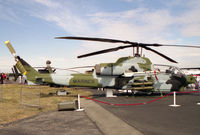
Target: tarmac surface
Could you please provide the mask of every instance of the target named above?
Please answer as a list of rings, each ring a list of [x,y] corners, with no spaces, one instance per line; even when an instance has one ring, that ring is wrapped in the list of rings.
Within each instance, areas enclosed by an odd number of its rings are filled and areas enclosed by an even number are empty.
[[[85,110],[81,112],[71,111],[55,111],[46,113],[42,113],[32,117],[3,125],[0,125],[0,135],[58,135],[83,135],[87,134],[96,135],[132,135],[143,135],[142,133],[137,130],[133,127],[129,125],[125,122],[114,115],[96,103],[90,100],[86,100],[82,99],[81,103]]]
[[[97,103],[112,113],[119,118],[138,130],[142,133],[146,135],[200,135],[200,129],[199,127],[200,123],[200,105],[197,105],[197,102],[200,102],[200,93],[193,94],[177,94],[177,103],[181,107],[170,107],[173,103],[173,96],[168,96],[164,98],[148,104],[127,106],[125,105],[119,106],[109,105]],[[94,99],[113,104],[130,104],[145,103],[161,97],[159,95],[151,96],[146,95],[130,96],[122,96],[118,93],[118,97],[112,98],[106,98],[105,95],[98,96]]]
[[[17,121],[18,122],[11,123],[7,125],[0,126],[0,135],[91,135],[103,135],[103,134],[99,129],[94,122],[93,123],[89,117],[88,117],[84,111],[83,112],[69,111],[52,111],[54,112],[43,113],[33,117]]]
[[[114,104],[130,104],[145,103],[156,99],[161,97],[159,95],[149,96],[145,95],[131,96],[127,96],[122,94],[118,94],[118,97],[112,98],[106,98],[104,94],[100,93],[96,93],[96,89],[92,91],[97,95],[93,98],[101,101],[110,103],[113,105],[108,105],[100,103],[95,102],[90,100],[81,99],[81,106],[86,110],[82,112],[70,111],[54,111],[46,113],[42,113],[32,117],[4,125],[0,125],[0,135],[56,135],[83,135],[87,134],[98,135],[154,135],[199,135],[200,131],[199,124],[200,126],[200,108],[197,104],[200,100],[200,93],[190,94],[181,94],[177,95],[177,104],[180,104],[182,106],[176,108],[168,106],[173,104],[173,96],[169,96],[154,102],[149,103],[141,105],[135,105],[129,106],[125,105],[119,106],[114,106]]]

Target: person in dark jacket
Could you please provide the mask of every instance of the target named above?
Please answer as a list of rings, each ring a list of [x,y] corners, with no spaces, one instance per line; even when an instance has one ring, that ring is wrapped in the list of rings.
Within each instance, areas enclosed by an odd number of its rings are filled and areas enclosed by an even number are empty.
[[[1,78],[0,76],[1,82],[2,85],[3,83],[3,73],[0,74]]]

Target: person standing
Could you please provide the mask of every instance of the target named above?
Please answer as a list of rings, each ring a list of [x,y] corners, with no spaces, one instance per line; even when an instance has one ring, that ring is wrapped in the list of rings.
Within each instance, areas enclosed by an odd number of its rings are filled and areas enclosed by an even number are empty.
[[[199,82],[196,82],[195,85],[195,89],[199,89]]]
[[[200,87],[200,81],[198,81],[198,86],[199,84],[198,90]]]
[[[0,74],[1,78],[0,76],[1,82],[2,85],[3,83],[3,73]]]

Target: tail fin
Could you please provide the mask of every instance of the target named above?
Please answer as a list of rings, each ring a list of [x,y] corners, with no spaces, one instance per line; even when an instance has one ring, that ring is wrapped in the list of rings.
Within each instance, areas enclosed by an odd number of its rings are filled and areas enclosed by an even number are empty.
[[[17,56],[15,51],[10,42],[11,41],[6,41],[5,43],[11,53],[14,57],[16,62],[16,66],[18,70],[19,70],[21,74],[26,75],[27,79],[28,80],[34,83],[35,83],[36,79],[35,79],[39,74],[36,70],[25,61],[18,56]]]

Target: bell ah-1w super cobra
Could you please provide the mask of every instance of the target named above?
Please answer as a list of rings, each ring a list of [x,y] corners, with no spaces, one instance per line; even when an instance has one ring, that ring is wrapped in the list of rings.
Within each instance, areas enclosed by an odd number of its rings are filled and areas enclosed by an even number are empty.
[[[195,83],[195,78],[191,76],[186,76],[179,68],[172,66],[168,66],[169,68],[164,71],[160,71],[159,69],[155,68],[151,61],[146,57],[141,57],[139,53],[139,47],[140,47],[153,52],[157,54],[171,62],[177,63],[176,61],[153,49],[149,47],[152,46],[156,47],[163,46],[189,47],[200,48],[199,46],[175,45],[149,44],[126,41],[111,39],[100,38],[78,37],[55,37],[58,39],[67,39],[84,40],[105,42],[116,43],[123,43],[128,45],[116,47],[78,56],[78,58],[86,57],[99,54],[115,51],[126,48],[132,47],[136,47],[136,52],[134,56],[124,57],[119,58],[116,62],[112,63],[101,63],[95,65],[91,72],[83,73],[75,73],[64,75],[59,75],[54,72],[42,73],[37,71],[21,58],[16,55],[15,51],[8,40],[5,43],[10,51],[15,57],[16,65],[19,71],[27,77],[27,80],[37,84],[45,84],[65,86],[72,87],[83,87],[102,88],[106,88],[107,92],[107,96],[113,96],[112,89],[122,90],[141,91],[147,92],[162,91],[178,91],[182,89],[191,83]]]

